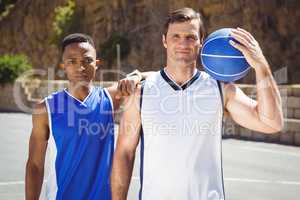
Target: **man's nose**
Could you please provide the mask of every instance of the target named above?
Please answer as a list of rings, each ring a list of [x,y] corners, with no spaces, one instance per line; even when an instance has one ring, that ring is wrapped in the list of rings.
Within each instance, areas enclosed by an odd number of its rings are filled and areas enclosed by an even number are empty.
[[[187,39],[183,38],[181,40],[180,38],[179,45],[179,46],[184,47],[185,47],[189,44],[188,43]]]
[[[80,63],[80,65],[78,69],[79,72],[80,70],[80,72],[85,70],[86,69],[84,64],[82,63]]]

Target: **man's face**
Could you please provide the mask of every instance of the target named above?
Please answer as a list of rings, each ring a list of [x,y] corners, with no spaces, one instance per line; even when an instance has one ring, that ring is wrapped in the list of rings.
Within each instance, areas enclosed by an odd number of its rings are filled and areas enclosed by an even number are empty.
[[[170,59],[174,62],[186,64],[191,64],[196,62],[201,44],[199,36],[199,21],[196,19],[188,21],[169,24],[167,35],[163,39],[163,43],[167,51],[167,56],[170,61]]]
[[[68,81],[83,84],[88,83],[94,79],[97,67],[98,62],[99,62],[96,58],[96,52],[93,46],[86,42],[83,42],[79,43],[72,43],[66,46],[63,55],[63,62],[62,66],[64,69],[67,75]]]

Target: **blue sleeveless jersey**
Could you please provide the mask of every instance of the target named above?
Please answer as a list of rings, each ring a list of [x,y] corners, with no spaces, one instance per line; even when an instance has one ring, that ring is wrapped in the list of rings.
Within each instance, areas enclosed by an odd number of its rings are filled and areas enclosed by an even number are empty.
[[[45,191],[46,199],[69,200],[106,200],[111,199],[110,184],[110,175],[112,163],[114,147],[114,135],[113,104],[111,98],[107,90],[101,88],[93,87],[89,95],[82,101],[78,100],[65,90],[51,95],[46,98],[46,102],[49,119],[50,136],[48,143],[48,147],[50,171],[46,184]]]

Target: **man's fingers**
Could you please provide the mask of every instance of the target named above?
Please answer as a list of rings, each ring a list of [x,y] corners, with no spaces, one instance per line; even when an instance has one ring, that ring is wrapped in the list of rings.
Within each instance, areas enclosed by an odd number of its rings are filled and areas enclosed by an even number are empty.
[[[133,80],[130,80],[128,85],[129,87],[128,93],[129,92],[131,95],[133,93],[135,88],[135,84]]]
[[[250,32],[246,31],[246,30],[239,27],[237,29],[243,32],[247,35],[248,35],[249,38],[253,40],[255,40],[255,39]]]
[[[122,80],[120,86],[120,91],[123,96],[128,96],[126,85],[125,80]]]
[[[129,94],[131,94],[131,81],[130,80],[126,80],[126,84],[125,82],[126,86],[126,92]]]
[[[253,46],[251,47],[258,45],[257,41],[255,39],[250,33],[243,29],[239,28],[238,29],[240,34],[244,34],[244,36],[248,38],[249,39],[247,39],[250,45],[250,47]]]
[[[121,91],[121,84],[122,80],[119,80],[118,83],[117,87],[117,91]]]
[[[116,99],[121,99],[122,95],[120,91],[117,91],[116,95],[115,96]]]
[[[236,48],[243,53],[245,51],[245,47],[243,45],[239,44],[236,42],[232,40],[229,41],[229,42],[232,46]]]
[[[235,39],[240,43],[245,46],[245,47],[250,48],[250,44],[249,43],[245,38],[240,35],[237,34],[233,32],[232,31],[231,36]]]
[[[120,94],[123,96],[128,96],[132,94],[137,86],[137,85],[134,80],[130,79],[123,79],[119,81],[118,82],[117,90],[121,93]]]
[[[233,33],[241,37],[247,41],[249,45],[250,44],[252,43],[251,40],[252,40],[249,36],[249,35],[242,31],[241,30],[233,29],[232,32]]]
[[[125,96],[129,96],[130,94],[128,91],[128,83],[127,82],[129,81],[125,81],[124,83],[124,87],[123,94]]]

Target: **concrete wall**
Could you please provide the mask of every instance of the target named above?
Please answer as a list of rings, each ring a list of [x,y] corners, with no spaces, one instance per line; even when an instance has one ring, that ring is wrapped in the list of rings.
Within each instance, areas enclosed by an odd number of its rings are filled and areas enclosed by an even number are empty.
[[[280,133],[272,134],[264,134],[244,128],[238,125],[229,118],[225,117],[224,138],[234,138],[259,141],[279,143],[293,145],[300,145],[300,85],[287,85],[285,86],[280,86],[280,90],[282,98],[285,121],[284,129]],[[33,105],[54,91],[64,89],[67,85],[67,81],[47,81],[32,80],[25,82],[17,82],[14,84],[7,84],[0,87],[1,90],[0,95],[0,111],[13,111],[30,112]],[[255,99],[256,93],[255,86],[251,85],[238,85],[245,93]],[[94,83],[103,87],[111,86],[114,82],[98,82]],[[120,115],[119,113],[115,117],[117,121],[119,121]]]
[[[24,92],[24,90],[22,87],[20,82],[15,82],[17,83],[10,84],[6,84],[0,85],[0,111],[3,112],[30,112],[33,105],[33,102],[28,101],[27,96]]]
[[[0,85],[0,112],[22,112],[31,113],[33,108],[35,104],[41,101],[50,94],[55,91],[61,90],[67,86],[68,82],[63,80],[61,81],[43,81],[36,79],[31,80],[18,80],[13,83],[6,84]],[[113,82],[95,82],[95,85],[100,85],[98,86],[106,87],[113,84]]]
[[[286,86],[280,86],[280,91],[282,99],[283,109],[285,120],[284,128],[281,132],[274,134],[265,134],[250,130],[242,127],[233,122],[231,118],[225,118],[225,123],[224,138],[234,138],[259,141],[279,143],[284,144],[295,145],[300,146],[300,85],[288,85]],[[242,90],[248,95],[255,98],[256,94],[256,90],[255,86],[251,85],[239,85]]]

